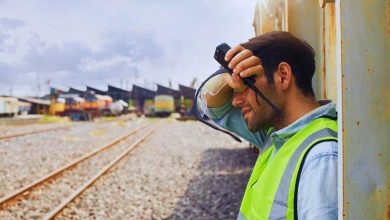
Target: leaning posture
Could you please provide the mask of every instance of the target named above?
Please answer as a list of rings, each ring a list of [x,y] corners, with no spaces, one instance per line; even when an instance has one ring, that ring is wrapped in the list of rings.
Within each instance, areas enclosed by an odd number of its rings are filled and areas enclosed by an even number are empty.
[[[312,87],[312,80],[315,70],[315,52],[309,44],[287,32],[272,32],[254,38],[229,50],[225,57],[234,73],[230,77],[227,73],[216,76],[206,83],[207,92],[201,92],[201,100],[208,117],[222,127],[240,136],[260,148],[260,153],[248,182],[237,219],[337,219],[337,115],[334,102],[328,101],[317,101]],[[247,87],[243,82],[241,78],[249,77],[255,75],[255,85],[258,91]]]

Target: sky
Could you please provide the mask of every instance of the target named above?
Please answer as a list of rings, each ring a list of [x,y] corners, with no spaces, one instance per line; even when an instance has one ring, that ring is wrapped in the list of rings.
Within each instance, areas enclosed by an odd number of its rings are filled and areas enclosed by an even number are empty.
[[[108,84],[130,90],[134,83],[154,90],[156,83],[177,89],[179,84],[189,86],[195,77],[199,82],[219,68],[212,56],[216,46],[224,41],[232,46],[246,41],[254,36],[253,21],[256,0],[171,0],[159,1],[155,0],[69,1],[52,0],[28,1],[16,1],[0,0],[0,95],[29,96],[41,96],[49,92],[49,86],[66,90],[70,87],[85,89],[87,85],[106,91]]]

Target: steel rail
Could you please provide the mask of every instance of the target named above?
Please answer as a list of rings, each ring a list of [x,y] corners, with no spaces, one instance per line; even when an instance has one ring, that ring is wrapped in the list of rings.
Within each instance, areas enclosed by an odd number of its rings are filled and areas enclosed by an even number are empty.
[[[77,165],[83,161],[108,148],[114,146],[120,142],[125,139],[147,126],[148,125],[144,125],[130,131],[129,133],[103,146],[84,155],[61,167],[55,170],[43,177],[38,180],[35,181],[26,186],[22,187],[21,189],[17,190],[2,198],[0,198],[0,207],[5,207],[6,203],[10,203],[13,199],[15,199],[20,196],[25,192],[31,190],[35,187],[39,186],[40,185],[46,181],[55,177],[59,175],[73,167]]]
[[[61,126],[53,128],[50,128],[38,130],[26,132],[22,132],[8,135],[0,136],[0,141],[18,137],[28,135],[40,133],[50,131],[61,130],[65,129],[70,128],[73,126],[71,125],[67,125],[65,126]],[[106,121],[99,121],[96,123],[108,123],[125,121],[129,119],[131,117],[119,117],[112,120]]]
[[[102,176],[118,163],[128,154],[137,147],[148,137],[154,132],[161,123],[159,123],[155,126],[148,132],[129,147],[102,169],[95,175],[86,182],[80,187],[76,190],[59,205],[54,209],[47,214],[43,219],[48,220],[54,219],[66,206],[79,196],[95,182]]]
[[[45,132],[49,131],[62,130],[67,129],[72,127],[72,125],[66,125],[68,126],[63,126],[52,128],[50,128],[38,130],[26,132],[24,132],[13,134],[2,136],[0,136],[0,140],[5,140],[22,136],[33,134]]]

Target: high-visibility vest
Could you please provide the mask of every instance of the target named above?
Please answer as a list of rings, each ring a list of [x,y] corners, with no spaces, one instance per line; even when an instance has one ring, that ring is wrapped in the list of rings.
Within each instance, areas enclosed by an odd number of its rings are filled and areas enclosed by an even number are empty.
[[[306,156],[313,147],[322,142],[329,141],[333,141],[337,142],[337,120],[328,118],[317,118],[311,122],[301,130],[291,137],[277,152],[272,159],[272,153],[275,147],[269,139],[264,146],[264,151],[258,158],[246,188],[237,219],[257,220],[270,219],[297,219],[297,200],[299,179]]]

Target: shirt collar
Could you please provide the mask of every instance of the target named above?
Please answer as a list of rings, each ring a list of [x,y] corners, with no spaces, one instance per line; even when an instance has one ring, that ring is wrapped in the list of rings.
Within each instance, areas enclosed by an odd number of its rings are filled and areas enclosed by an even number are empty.
[[[272,133],[270,136],[270,139],[275,146],[276,150],[280,149],[284,143],[288,141],[292,136],[308,124],[315,119],[326,116],[334,118],[338,117],[337,116],[337,111],[336,113],[335,103],[329,101],[325,104],[317,108],[306,114],[288,126],[282,129]],[[323,102],[319,102],[320,104]]]

